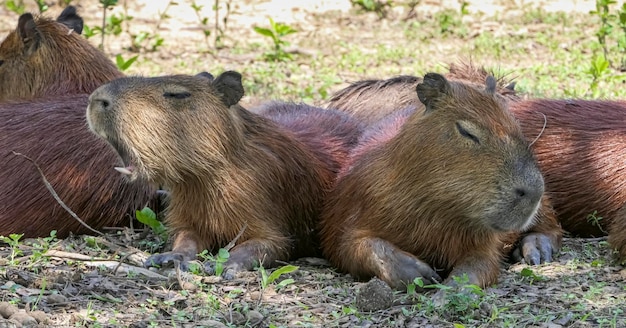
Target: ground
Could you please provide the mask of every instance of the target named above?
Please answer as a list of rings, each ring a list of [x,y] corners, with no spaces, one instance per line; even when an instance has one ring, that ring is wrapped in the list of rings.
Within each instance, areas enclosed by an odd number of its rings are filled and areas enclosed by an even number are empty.
[[[104,50],[113,60],[118,54],[123,61],[138,55],[126,74],[155,75],[207,71],[218,73],[229,68],[243,72],[247,95],[242,103],[252,104],[269,99],[288,99],[321,105],[335,91],[356,80],[406,74],[421,75],[429,71],[444,72],[447,64],[470,57],[475,64],[495,68],[518,81],[518,90],[534,97],[626,98],[619,63],[623,54],[616,46],[618,25],[608,40],[610,68],[598,75],[596,88],[588,68],[601,49],[595,34],[601,21],[588,11],[595,9],[595,1],[413,1],[397,1],[384,13],[358,11],[348,0],[285,1],[221,0],[218,13],[221,33],[215,29],[215,13],[212,0],[195,12],[190,1],[158,1],[122,1],[106,14],[122,18],[119,34],[105,37]],[[336,271],[321,259],[303,259],[281,266],[283,271],[299,267],[291,273],[268,269],[269,276],[260,271],[244,273],[230,281],[200,273],[149,271],[140,268],[144,258],[163,244],[148,229],[108,229],[105,237],[77,236],[61,240],[51,238],[0,244],[0,315],[7,317],[17,310],[15,319],[0,321],[0,327],[13,327],[17,318],[26,326],[41,321],[40,326],[137,327],[159,326],[337,327],[626,327],[626,269],[618,264],[604,237],[589,239],[568,237],[554,262],[537,266],[515,264],[503,266],[498,284],[468,297],[451,291],[448,305],[434,309],[427,292],[392,292],[378,282],[358,282]],[[272,40],[255,32],[252,26],[269,27],[269,17],[293,27],[297,32],[280,38],[291,43],[280,48],[293,59],[271,62]],[[102,10],[97,0],[72,1],[91,29],[101,24]],[[4,35],[16,25],[18,15],[5,7],[7,1],[0,1],[0,35]],[[62,8],[53,2],[45,15],[56,16]],[[101,42],[100,34],[88,38],[95,46]],[[34,2],[26,1],[27,10],[38,11]]]

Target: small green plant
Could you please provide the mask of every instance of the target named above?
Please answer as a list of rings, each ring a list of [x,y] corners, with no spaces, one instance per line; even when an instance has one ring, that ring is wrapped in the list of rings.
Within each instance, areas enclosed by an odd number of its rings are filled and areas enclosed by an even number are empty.
[[[600,93],[599,84],[601,77],[608,73],[610,64],[608,60],[602,55],[596,55],[592,60],[590,67],[587,71],[588,74],[591,75],[592,79],[589,89],[593,98],[598,98]]]
[[[103,13],[102,24],[100,28],[101,38],[101,42],[99,46],[101,50],[104,48],[105,34],[105,30],[107,26],[107,10],[111,7],[115,6],[117,4],[118,0],[99,0],[100,4],[102,4],[103,8]]]
[[[135,214],[138,221],[146,225],[151,228],[153,232],[163,240],[167,240],[167,232],[165,227],[162,222],[158,220],[155,212],[148,207],[145,207],[141,210],[137,210]]]
[[[20,256],[24,253],[19,248],[20,244],[20,240],[23,236],[23,234],[11,234],[7,237],[4,236],[0,236],[0,242],[3,242],[7,244],[11,247],[11,253],[9,263],[12,265],[16,265],[19,263],[16,259],[16,257]]]
[[[5,3],[5,7],[11,11],[19,15],[23,14],[25,11],[25,6],[23,2],[23,0],[16,1],[12,0],[7,0]]]
[[[39,238],[31,244],[32,249],[32,253],[30,257],[31,266],[33,266],[41,260],[45,261],[48,259],[44,255],[50,248],[53,242],[57,241],[56,230],[52,230],[49,237]]]
[[[278,279],[281,275],[293,272],[299,269],[299,266],[289,265],[285,265],[275,270],[270,274],[268,275],[266,270],[261,266],[259,266],[259,270],[261,274],[261,285],[262,289],[265,289],[271,284]],[[277,290],[295,282],[293,279],[289,278],[283,280],[275,286]]]
[[[45,0],[35,0],[36,4],[37,2],[38,8],[40,13],[43,13],[49,9],[48,5],[46,4]]]
[[[267,60],[280,61],[292,60],[293,58],[291,54],[285,51],[285,47],[290,46],[289,42],[283,39],[285,36],[298,32],[293,28],[285,23],[276,22],[271,18],[269,18],[270,24],[270,28],[259,27],[255,26],[254,29],[258,34],[271,38],[273,45],[273,52],[265,53],[264,56]]]
[[[229,259],[230,255],[229,251],[224,248],[220,248],[216,255],[211,254],[206,250],[205,250],[197,255],[206,262],[206,261],[210,262],[213,266],[214,270],[214,274],[217,276],[221,276],[224,269],[223,264]]]
[[[388,14],[389,10],[393,5],[393,1],[389,0],[351,0],[352,5],[358,7],[361,11],[368,12],[374,12],[381,18],[386,18]]]
[[[609,6],[617,2],[614,0],[596,0],[596,10],[590,12],[591,14],[596,15],[600,18],[601,23],[600,27],[596,33],[598,41],[602,48],[604,54],[604,58],[608,58],[608,48],[606,40],[607,36],[611,34],[613,27],[611,21],[614,17],[614,15],[610,13],[610,9]]]
[[[546,279],[542,276],[537,274],[531,269],[526,267],[521,270],[520,274],[523,278],[527,279],[532,283],[536,281],[542,281]]]
[[[618,24],[622,32],[621,36],[619,38],[617,43],[619,52],[622,54],[620,71],[626,71],[626,14],[626,3],[624,3],[621,8],[618,14]]]
[[[603,217],[598,215],[596,210],[594,212],[589,214],[587,217],[587,222],[591,224],[592,226],[596,227],[601,231],[606,234],[607,233],[606,230],[604,230],[601,224],[602,220],[603,222]]]
[[[209,38],[211,35],[211,31],[209,25],[209,19],[208,17],[204,17],[201,15],[201,11],[204,6],[205,5],[198,5],[195,0],[193,0],[191,6],[195,13],[199,21],[202,26],[203,36],[204,34],[205,42],[208,48],[210,48],[209,42]]]
[[[120,71],[124,71],[128,69],[138,58],[138,55],[136,55],[126,60],[125,60],[121,54],[117,54],[115,60],[116,58],[116,64],[118,68]]]

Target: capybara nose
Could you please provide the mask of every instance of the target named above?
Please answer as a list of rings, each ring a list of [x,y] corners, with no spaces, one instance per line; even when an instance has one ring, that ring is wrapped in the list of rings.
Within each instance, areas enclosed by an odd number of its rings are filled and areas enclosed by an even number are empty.
[[[539,170],[533,161],[529,160],[530,161],[521,161],[517,163],[518,172],[521,179],[513,186],[513,196],[517,201],[533,203],[539,202],[544,192],[544,182],[543,177]]]
[[[100,112],[107,111],[111,110],[112,106],[112,101],[108,95],[108,92],[101,87],[100,87],[91,94],[89,98],[89,106],[91,110],[100,111]]]
[[[96,99],[92,99],[91,103],[92,107],[96,107],[93,109],[96,109],[104,111],[108,110],[110,107],[110,101],[106,99],[94,98]]]

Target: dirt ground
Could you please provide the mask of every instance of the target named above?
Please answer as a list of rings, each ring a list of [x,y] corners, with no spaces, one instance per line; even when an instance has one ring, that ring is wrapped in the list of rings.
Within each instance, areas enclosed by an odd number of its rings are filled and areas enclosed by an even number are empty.
[[[150,271],[142,269],[142,263],[157,240],[148,230],[112,229],[106,238],[82,236],[50,241],[27,241],[15,246],[0,243],[0,327],[36,326],[57,327],[375,327],[626,327],[626,269],[618,264],[604,237],[590,239],[566,238],[562,250],[554,262],[534,267],[518,264],[503,266],[498,283],[473,300],[454,301],[446,309],[434,309],[422,294],[389,292],[383,289],[370,296],[381,309],[364,312],[362,298],[369,296],[361,288],[369,285],[337,272],[322,259],[309,258],[290,263],[299,267],[296,271],[281,275],[275,282],[265,285],[259,271],[244,273],[229,282],[217,277],[172,271]],[[122,54],[127,58],[132,55],[127,34],[158,30],[166,43],[156,51],[142,51],[137,65],[132,65],[127,74],[154,75],[256,67],[259,49],[252,56],[245,45],[267,42],[263,37],[253,32],[251,27],[266,25],[269,17],[292,25],[300,30],[292,45],[294,52],[309,54],[312,58],[332,56],[335,48],[328,46],[328,38],[338,43],[348,38],[363,40],[363,49],[392,40],[375,40],[372,30],[379,29],[394,33],[393,21],[408,17],[405,10],[393,9],[388,20],[381,20],[374,14],[356,15],[348,0],[232,0],[224,44],[218,51],[210,51],[197,16],[186,0],[168,8],[168,0],[142,1],[121,1],[110,13],[124,13],[135,17],[124,33],[105,42],[105,51],[111,55]],[[518,14],[527,6],[540,6],[547,11],[587,12],[595,7],[595,1],[469,1],[467,24],[481,28],[498,29],[480,18],[497,15],[503,19]],[[364,70],[362,74],[341,73],[330,89],[337,90],[350,81],[370,77],[385,77],[399,71],[383,67],[373,71]],[[74,1],[88,26],[97,26],[103,17],[97,0]],[[429,0],[416,5],[416,16],[425,17],[443,8],[459,9],[461,2],[448,0],[437,1]],[[16,25],[18,15],[0,5],[0,35],[4,35]],[[276,97],[275,92],[259,90],[247,97],[244,102],[253,103],[264,97]],[[317,76],[313,67],[305,74],[288,76],[304,85]],[[448,58],[425,58],[425,64],[434,66],[449,62]],[[215,17],[210,1],[200,12],[200,17]],[[53,5],[46,15],[56,16],[62,8]],[[524,61],[508,62],[499,59],[503,66],[524,65]],[[159,16],[165,9],[170,17],[159,22]],[[437,44],[444,50],[454,46],[447,44]],[[324,43],[316,41],[321,34],[325,37]],[[99,35],[89,40],[98,44]],[[227,16],[223,6],[219,17]],[[30,11],[37,7],[27,2]],[[7,319],[15,311],[17,318]]]

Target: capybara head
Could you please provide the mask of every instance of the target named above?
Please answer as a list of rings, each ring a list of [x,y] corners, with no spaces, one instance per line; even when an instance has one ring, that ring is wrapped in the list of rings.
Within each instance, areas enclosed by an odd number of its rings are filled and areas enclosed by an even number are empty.
[[[77,93],[90,93],[101,84],[123,75],[113,63],[100,51],[94,47],[80,35],[83,27],[83,19],[77,15],[75,7],[69,6],[60,15],[56,21],[45,17],[34,17],[29,13],[22,14],[19,18],[16,29],[10,33],[0,45],[0,102],[18,99],[30,99],[47,95]]]
[[[100,87],[91,94],[87,114],[88,122],[91,129],[107,141],[117,150],[124,164],[118,171],[128,174],[131,178],[142,177],[157,183],[166,184],[185,181],[186,175],[197,175],[208,170],[212,171],[224,164],[223,156],[236,156],[237,142],[243,142],[239,139],[222,137],[244,134],[227,131],[236,128],[230,121],[237,119],[229,108],[240,100],[244,92],[240,74],[229,70],[214,79],[204,73],[193,76],[178,75],[153,78],[128,77],[115,80]],[[170,138],[161,138],[165,134]],[[198,152],[204,156],[197,156]]]
[[[544,181],[533,156],[519,126],[506,107],[501,97],[496,94],[496,81],[491,77],[487,77],[485,90],[462,83],[449,81],[439,74],[429,73],[416,88],[418,98],[425,107],[423,115],[412,115],[399,133],[399,145],[404,139],[411,148],[391,153],[401,165],[414,171],[404,173],[417,178],[422,185],[422,192],[431,194],[424,198],[438,203],[440,207],[449,207],[451,217],[463,213],[470,225],[478,223],[497,231],[518,230],[524,229],[532,223],[544,191]]]

